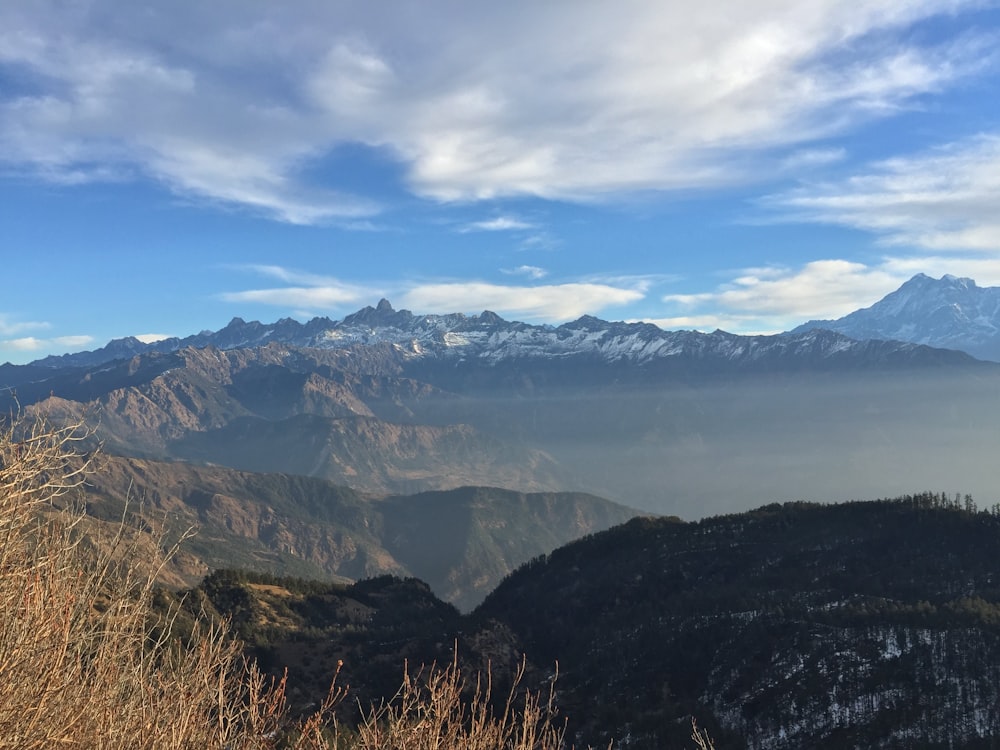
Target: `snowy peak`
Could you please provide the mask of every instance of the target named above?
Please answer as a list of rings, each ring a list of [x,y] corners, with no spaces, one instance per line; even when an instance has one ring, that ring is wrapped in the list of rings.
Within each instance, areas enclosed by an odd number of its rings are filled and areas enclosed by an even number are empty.
[[[182,339],[169,339],[145,345],[134,339],[113,342],[103,349],[39,361],[47,367],[74,366],[88,367],[145,352],[172,352],[189,347],[228,350],[275,345],[332,350],[377,347],[405,361],[443,361],[491,366],[506,362],[578,360],[582,362],[645,367],[698,363],[699,371],[817,367],[823,368],[895,363],[965,361],[965,356],[952,352],[929,354],[913,343],[856,341],[839,332],[806,329],[796,333],[771,336],[742,336],[719,331],[709,334],[688,331],[665,331],[649,323],[609,322],[590,315],[556,326],[509,321],[488,310],[474,316],[461,313],[416,315],[408,310],[397,310],[384,298],[375,307],[367,306],[337,322],[324,317],[301,323],[287,317],[270,325],[236,318],[218,332],[204,332]],[[912,306],[910,301],[927,295],[898,291],[894,306],[904,312]],[[919,276],[910,282],[914,286],[940,283]]]
[[[838,320],[813,320],[795,329],[791,333],[800,333],[813,328],[829,329],[859,340],[896,340],[942,348],[957,349],[980,358],[1000,361],[1000,287],[979,287],[973,279],[946,275],[939,280],[918,273],[898,289],[870,307],[858,310]]]

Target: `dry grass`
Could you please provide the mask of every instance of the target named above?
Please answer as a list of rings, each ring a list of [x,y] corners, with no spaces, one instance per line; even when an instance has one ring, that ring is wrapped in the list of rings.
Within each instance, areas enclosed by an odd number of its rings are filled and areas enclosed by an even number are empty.
[[[272,684],[242,658],[240,646],[217,627],[200,626],[193,646],[171,639],[169,626],[150,629],[152,588],[157,565],[137,555],[124,532],[96,544],[84,542],[77,529],[81,516],[72,503],[73,492],[84,481],[91,460],[72,451],[86,436],[80,426],[53,429],[40,420],[8,423],[0,434],[0,610],[5,614],[0,622],[0,748],[174,749],[275,748],[279,743],[300,748],[326,747],[319,731],[329,705],[298,727],[287,720],[282,683]]]
[[[714,744],[707,731],[698,728],[696,720],[692,718],[692,734],[691,739],[695,742],[695,747],[699,750],[715,750]]]
[[[523,663],[514,680],[501,711],[496,715],[492,709],[492,685],[489,673],[479,676],[474,685],[467,685],[458,667],[456,659],[446,668],[432,668],[413,676],[406,672],[402,686],[393,700],[369,711],[361,725],[354,746],[359,750],[440,750],[460,748],[464,750],[558,750],[564,747],[565,728],[557,723],[553,687],[545,700],[530,691],[519,699],[518,688],[524,673]],[[467,688],[473,693],[466,699]]]
[[[92,750],[332,750],[558,750],[565,747],[564,728],[555,721],[554,695],[518,694],[516,681],[500,711],[495,714],[489,674],[467,685],[455,663],[406,675],[395,698],[368,711],[356,731],[339,731],[332,710],[347,692],[333,680],[327,700],[305,719],[291,721],[285,699],[285,680],[271,681],[243,659],[241,648],[221,627],[201,623],[185,642],[171,635],[172,620],[154,622],[152,603],[155,576],[171,552],[153,561],[138,549],[124,523],[116,536],[93,543],[78,532],[83,511],[74,508],[73,497],[92,467],[91,459],[72,450],[87,437],[80,425],[56,429],[37,419],[0,426],[0,658],[0,748]],[[712,750],[711,741],[695,727],[693,738],[702,750]]]

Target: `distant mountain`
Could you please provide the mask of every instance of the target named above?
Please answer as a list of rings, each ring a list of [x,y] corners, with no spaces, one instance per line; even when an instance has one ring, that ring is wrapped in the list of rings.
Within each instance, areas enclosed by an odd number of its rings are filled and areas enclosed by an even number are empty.
[[[448,402],[454,395],[398,375],[357,374],[335,368],[337,352],[293,349],[275,342],[267,347],[228,350],[187,348],[171,353],[150,353],[88,369],[60,370],[44,382],[27,384],[16,391],[22,407],[40,399],[31,409],[66,422],[90,418],[105,450],[116,454],[218,464],[249,471],[279,472],[324,478],[369,493],[387,495],[471,485],[499,486],[525,491],[566,489],[567,473],[542,451],[462,423],[426,424],[414,418],[413,408],[434,411],[433,405],[420,406],[423,401]]]
[[[430,584],[439,597],[470,610],[516,566],[567,542],[626,521],[638,512],[597,497],[575,493],[521,493],[489,487],[468,487],[422,495],[375,499],[323,480],[300,476],[248,472],[104,455],[99,470],[89,477],[84,498],[90,518],[116,524],[123,514],[127,497],[132,499],[131,510],[155,526],[167,523],[171,533],[194,526],[198,531],[171,564],[166,581],[190,587],[212,570],[235,567],[269,573],[329,580],[357,579],[385,574],[418,577]]]
[[[498,486],[524,492],[567,490],[591,493],[656,513],[694,518],[777,500],[883,496],[928,486],[960,485],[984,496],[996,483],[987,454],[1000,418],[1000,365],[978,361],[961,352],[885,340],[858,341],[823,329],[768,337],[663,330],[651,325],[607,322],[589,316],[557,327],[508,322],[491,313],[417,316],[383,301],[336,322],[320,317],[303,325],[289,320],[267,325],[236,320],[221,331],[185,340],[199,344],[88,365],[7,367],[0,369],[0,408],[30,407],[66,419],[90,418],[109,452],[151,458],[222,464],[238,469],[305,474],[383,495],[450,489],[465,485]]]
[[[961,350],[981,359],[1000,361],[1000,287],[980,287],[971,279],[945,275],[938,281],[921,273],[870,307],[858,310],[837,320],[812,320],[794,329],[791,334],[800,334],[816,328],[835,331],[856,340],[880,339],[902,341],[942,348]]]
[[[916,359],[953,362],[961,360],[955,355],[918,349],[911,344],[892,343],[873,347],[842,336],[818,335],[809,332],[771,336],[740,336],[717,331],[708,335],[691,331],[666,331],[647,323],[608,322],[588,315],[556,327],[508,321],[489,311],[471,317],[460,313],[440,315],[415,315],[406,310],[397,311],[383,298],[375,308],[369,306],[336,322],[326,318],[315,318],[304,324],[286,318],[269,325],[235,318],[218,332],[204,332],[183,339],[171,338],[145,345],[133,338],[114,341],[96,351],[47,357],[32,363],[32,368],[90,368],[141,353],[172,353],[187,348],[212,347],[223,350],[253,348],[275,343],[301,348],[336,350],[380,349],[400,362],[442,361],[450,364],[499,366],[506,363],[543,360],[567,360],[644,366],[698,362],[715,368],[766,369],[782,362],[793,367],[830,367],[853,366],[874,360],[881,364],[908,363]]]
[[[637,749],[684,746],[690,715],[709,728],[718,746],[763,750],[903,748],[990,748],[1000,744],[1000,592],[994,556],[1000,542],[1000,514],[975,511],[970,499],[923,493],[894,501],[832,505],[786,504],[690,524],[666,519],[639,519],[559,549],[510,575],[474,613],[479,622],[498,621],[508,626],[536,665],[560,662],[559,700],[577,746],[606,747],[609,737]]]

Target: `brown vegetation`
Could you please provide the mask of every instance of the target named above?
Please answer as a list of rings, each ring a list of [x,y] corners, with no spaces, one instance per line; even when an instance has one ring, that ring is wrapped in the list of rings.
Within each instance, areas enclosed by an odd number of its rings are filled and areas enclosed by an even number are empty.
[[[77,533],[80,516],[72,504],[72,493],[83,481],[91,461],[74,455],[71,448],[85,437],[79,428],[50,428],[40,421],[9,424],[0,437],[0,607],[5,615],[0,625],[0,748],[270,748],[287,727],[281,684],[269,686],[254,666],[245,664],[239,646],[219,628],[200,626],[192,643],[185,644],[170,635],[170,626],[150,628],[153,575],[128,546],[125,532],[94,545]],[[309,748],[309,737],[299,731],[295,745]],[[303,726],[313,730],[316,720]]]

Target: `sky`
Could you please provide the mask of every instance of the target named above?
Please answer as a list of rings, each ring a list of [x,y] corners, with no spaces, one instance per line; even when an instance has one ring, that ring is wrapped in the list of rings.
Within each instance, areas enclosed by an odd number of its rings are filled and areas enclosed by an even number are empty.
[[[559,325],[588,313],[610,320],[647,320],[665,328],[774,334],[811,319],[835,318],[872,304],[916,274],[969,276],[982,286],[1000,285],[1000,9],[997,2],[898,0],[591,1],[341,0],[6,0],[0,4],[0,261],[5,282],[0,298],[0,361],[23,363],[54,353],[92,349],[124,335],[150,340],[219,329],[236,316],[249,320],[340,318],[382,298],[417,314],[493,311],[508,319]]]

